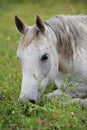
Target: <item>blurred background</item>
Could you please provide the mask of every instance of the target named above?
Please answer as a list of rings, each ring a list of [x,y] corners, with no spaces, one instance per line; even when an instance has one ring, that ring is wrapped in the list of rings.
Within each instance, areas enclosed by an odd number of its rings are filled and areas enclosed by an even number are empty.
[[[62,14],[86,14],[87,12],[87,0],[1,0],[0,3],[0,32],[4,33],[6,33],[6,30],[8,35],[8,30],[14,32],[15,34],[14,26],[15,28],[14,23],[14,18],[15,14],[17,14],[21,17],[22,17],[25,22],[30,25],[34,24],[35,20],[35,15],[38,14],[42,17],[43,20],[45,20],[55,15]],[[4,29],[6,29],[5,32],[4,31]]]
[[[15,14],[17,14],[21,16],[27,23],[32,24],[34,23],[35,15],[38,14],[44,19],[44,20],[49,18],[55,15],[62,14],[86,14],[87,12],[87,0],[1,0],[0,3],[0,19],[1,19],[0,21],[8,23],[9,22],[12,26],[13,24],[13,19]]]

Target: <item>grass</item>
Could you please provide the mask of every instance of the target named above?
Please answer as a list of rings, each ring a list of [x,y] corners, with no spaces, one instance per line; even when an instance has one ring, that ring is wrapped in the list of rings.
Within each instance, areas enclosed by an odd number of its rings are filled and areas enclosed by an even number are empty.
[[[27,102],[23,105],[18,102],[18,97],[20,92],[21,84],[21,73],[20,66],[17,60],[16,59],[16,52],[18,44],[18,41],[20,37],[17,33],[16,30],[14,23],[14,15],[17,14],[22,17],[22,18],[26,23],[30,25],[34,24],[35,20],[35,15],[38,14],[43,18],[43,20],[47,19],[54,15],[59,14],[74,14],[83,13],[83,14],[87,13],[87,8],[85,3],[81,2],[75,3],[67,2],[68,0],[66,2],[54,0],[47,1],[43,2],[44,1],[39,0],[39,2],[33,0],[28,2],[28,0],[20,2],[20,0],[15,2],[14,1],[6,2],[6,0],[3,0],[0,4],[0,130],[71,130],[86,130],[87,128],[87,110],[82,110],[81,104],[77,103],[72,103],[67,97],[63,96],[61,98],[57,99],[47,100],[46,95],[47,91],[51,91],[56,87],[52,84],[51,84],[47,87],[48,89],[42,96],[41,100],[38,105],[34,105],[28,102]]]

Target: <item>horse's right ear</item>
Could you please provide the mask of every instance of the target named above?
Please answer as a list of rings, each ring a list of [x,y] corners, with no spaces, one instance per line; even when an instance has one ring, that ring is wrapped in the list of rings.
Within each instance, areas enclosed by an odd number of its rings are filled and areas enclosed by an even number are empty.
[[[15,23],[18,30],[21,34],[24,34],[26,31],[27,26],[16,14],[15,16]]]

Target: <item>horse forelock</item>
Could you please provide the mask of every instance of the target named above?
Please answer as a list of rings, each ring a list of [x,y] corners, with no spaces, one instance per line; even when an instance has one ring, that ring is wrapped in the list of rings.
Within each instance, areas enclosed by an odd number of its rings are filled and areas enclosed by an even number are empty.
[[[32,41],[34,38],[38,38],[39,34],[38,36],[39,32],[39,30],[35,27],[37,26],[33,26],[33,27],[27,30],[27,31],[23,36],[20,41],[19,48],[19,49],[23,49],[27,47],[28,45],[29,47],[29,45]]]

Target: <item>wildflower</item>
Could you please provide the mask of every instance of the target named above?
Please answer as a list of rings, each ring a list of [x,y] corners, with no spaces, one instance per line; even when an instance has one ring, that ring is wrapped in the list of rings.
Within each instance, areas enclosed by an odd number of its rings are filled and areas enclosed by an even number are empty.
[[[11,37],[7,37],[8,42],[10,39],[11,41]]]
[[[71,116],[74,116],[76,114],[73,112],[71,112]]]
[[[12,114],[15,114],[15,111],[12,111]]]

